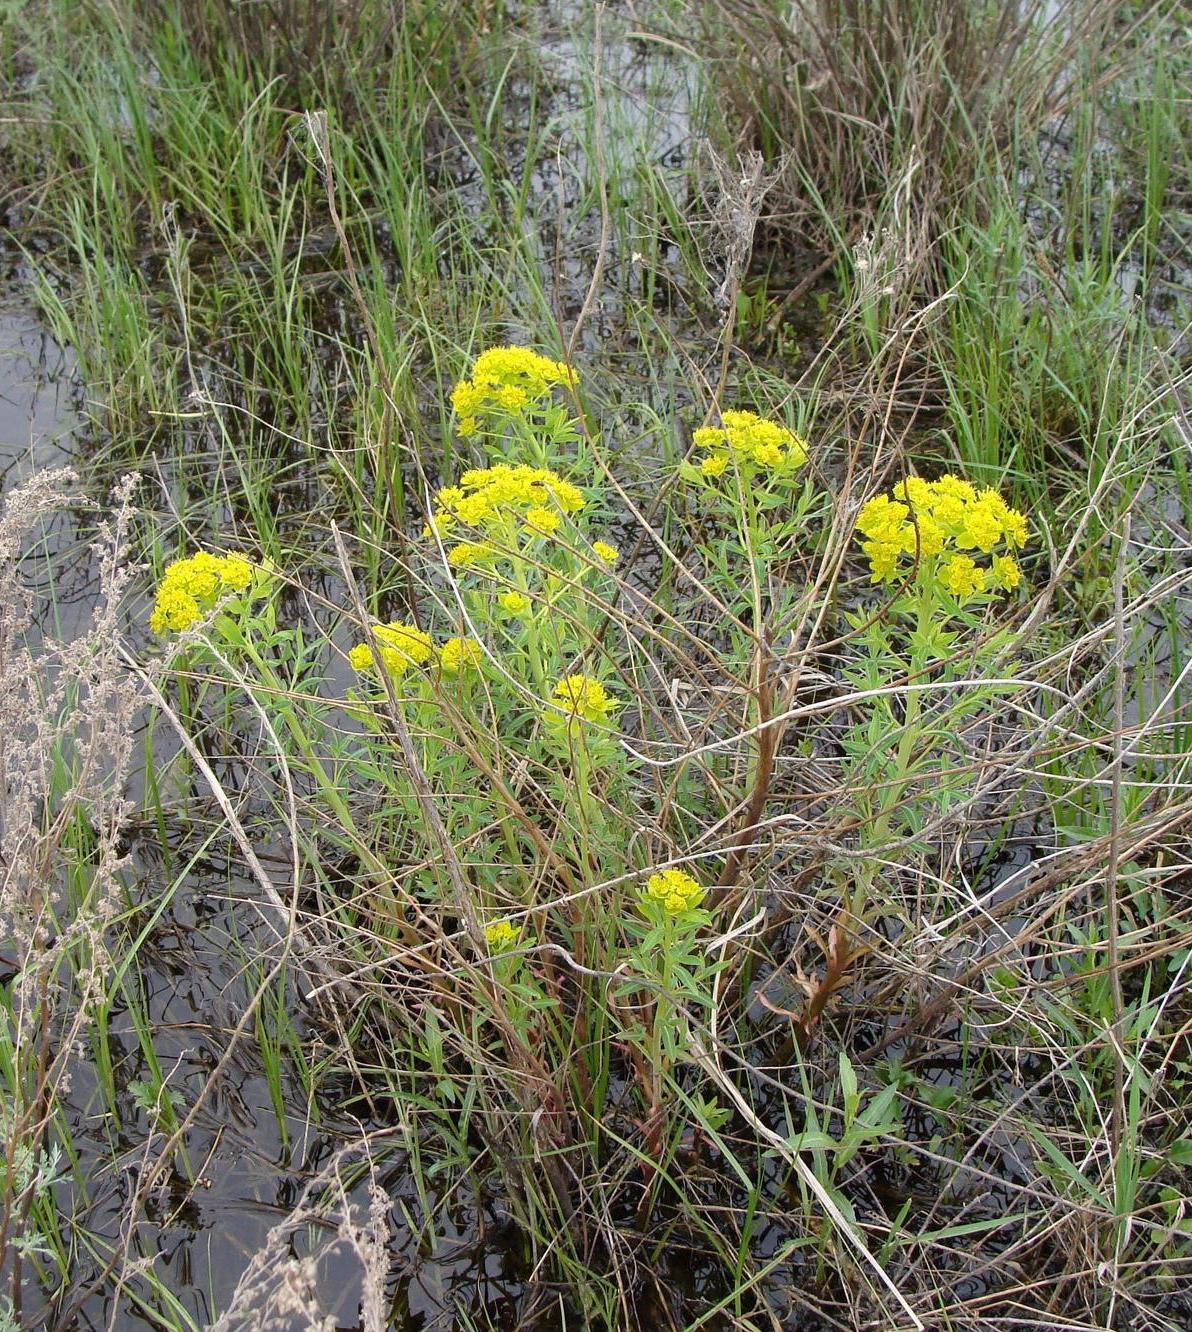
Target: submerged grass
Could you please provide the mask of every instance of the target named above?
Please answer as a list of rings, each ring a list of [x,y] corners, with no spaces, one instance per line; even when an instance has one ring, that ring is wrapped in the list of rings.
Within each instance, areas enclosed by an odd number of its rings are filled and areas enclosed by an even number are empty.
[[[1189,502],[1181,355],[1187,319],[1187,34],[1174,7],[705,4],[695,50],[671,6],[636,18],[427,4],[44,4],[8,28],[10,221],[48,326],[79,357],[91,488],[136,465],[145,579],[107,554],[102,619],[62,659],[103,652],[115,762],[97,797],[77,775],[95,713],[47,655],[23,655],[24,618],[6,620],[5,690],[24,691],[40,749],[4,762],[9,795],[44,773],[27,821],[42,879],[38,925],[14,914],[4,988],[4,1271],[12,1321],[78,1327],[109,1295],[148,1326],[242,1328],[338,1315],[370,1329],[419,1325],[414,1271],[461,1243],[502,1268],[475,1299],[459,1279],[432,1316],[475,1327],[1180,1327],[1188,1314],[1189,715],[1186,664]],[[313,1118],[359,1138],[281,1199],[290,1214],[209,1307],[158,1252],[226,1161],[230,1075],[251,1053],[285,1149]],[[158,927],[188,931],[213,865],[224,882],[238,999],[201,1078],[179,1052],[151,986]],[[147,634],[149,582],[201,549],[248,559],[253,581],[190,578],[177,636]],[[82,1139],[68,1066],[111,1128],[107,1160]],[[915,486],[952,474],[1025,513],[1027,536],[990,500]],[[135,726],[143,726],[142,811],[123,804]],[[102,1180],[137,1159],[114,1225]],[[452,412],[452,386],[469,375],[485,410]],[[0,552],[20,606],[23,535]],[[533,347],[540,359],[476,356],[501,343]],[[795,236],[808,257],[794,270],[775,239]],[[6,846],[5,892],[23,894]],[[700,116],[720,151],[692,141]]]

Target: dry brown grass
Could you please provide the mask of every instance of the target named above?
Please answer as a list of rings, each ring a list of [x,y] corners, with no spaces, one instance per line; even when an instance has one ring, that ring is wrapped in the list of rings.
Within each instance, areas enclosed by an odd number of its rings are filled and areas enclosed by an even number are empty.
[[[1121,7],[1108,0],[1026,0],[989,7],[943,0],[792,0],[711,0],[702,7],[703,36],[710,59],[718,66],[716,119],[722,136],[738,145],[758,148],[782,173],[772,201],[771,227],[829,255],[887,224],[917,231],[921,254],[946,226],[950,209],[1017,133],[1030,133],[1063,110],[1090,61],[1105,60],[1125,35],[1113,22]]]

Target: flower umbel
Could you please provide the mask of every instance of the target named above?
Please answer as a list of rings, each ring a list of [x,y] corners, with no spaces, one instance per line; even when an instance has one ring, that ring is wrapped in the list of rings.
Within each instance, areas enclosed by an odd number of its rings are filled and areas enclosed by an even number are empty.
[[[977,566],[970,556],[959,554],[941,566],[939,573],[940,582],[948,591],[960,601],[964,601],[985,590],[985,570]]]
[[[411,666],[422,666],[429,662],[434,652],[434,646],[430,636],[413,624],[402,622],[373,625],[372,632],[377,641],[383,666],[392,678],[400,678]],[[353,647],[349,653],[349,662],[358,671],[375,668],[376,662],[370,644],[362,643]]]
[[[479,643],[474,639],[466,637],[453,637],[445,641],[439,651],[439,666],[444,675],[455,676],[466,670],[478,667],[482,658],[482,651]]]
[[[519,617],[525,614],[530,608],[532,603],[529,597],[517,590],[511,589],[498,596],[497,601],[502,609],[512,616]]]
[[[448,560],[455,568],[466,568],[487,559],[496,558],[514,545],[518,524],[533,535],[552,534],[559,528],[563,515],[573,515],[586,507],[583,491],[551,469],[501,463],[491,467],[466,471],[455,486],[444,487],[437,493],[429,530],[445,535],[466,527],[469,537],[448,550]],[[491,542],[474,540],[477,533],[492,538]]]
[[[576,375],[565,363],[544,357],[526,347],[502,346],[486,350],[475,361],[470,379],[459,380],[452,393],[451,402],[459,421],[459,433],[463,436],[474,434],[485,417],[517,414],[535,406],[550,395],[554,388],[574,384]]]
[[[786,427],[764,419],[751,412],[730,410],[722,413],[722,427],[703,427],[694,431],[693,440],[697,447],[708,450],[708,454],[700,464],[701,474],[712,480],[725,472],[731,456],[740,467],[774,473],[801,466],[807,458],[807,442]]]
[[[488,926],[485,930],[485,937],[490,953],[498,953],[505,952],[517,945],[521,935],[521,930],[513,925],[508,919],[502,919]]]
[[[183,631],[195,625],[222,596],[245,592],[253,582],[254,567],[240,555],[216,556],[206,552],[198,552],[192,556],[174,561],[167,566],[158,585],[154,608],[150,618],[150,628],[156,635]]]
[[[572,674],[560,680],[554,688],[552,702],[565,714],[563,720],[570,724],[579,719],[584,721],[607,724],[611,719],[611,715],[620,705],[618,701],[608,695],[603,685],[592,677],[582,674]],[[558,713],[553,710],[550,715],[558,719]]]
[[[873,582],[889,582],[898,576],[901,561],[919,562],[925,577],[938,579],[940,586],[962,602],[996,589],[1011,591],[1019,585],[1022,576],[1012,555],[996,553],[998,546],[1019,550],[1029,538],[1029,527],[1023,514],[1007,505],[1003,498],[991,489],[979,491],[961,478],[948,474],[933,482],[915,476],[897,484],[890,494],[879,494],[862,506],[856,524]],[[992,556],[991,566],[978,564],[969,551]],[[935,565],[935,556],[949,557]]]
[[[692,875],[680,870],[668,869],[650,876],[642,892],[643,899],[660,903],[669,915],[676,916],[699,907],[705,896],[705,890]]]

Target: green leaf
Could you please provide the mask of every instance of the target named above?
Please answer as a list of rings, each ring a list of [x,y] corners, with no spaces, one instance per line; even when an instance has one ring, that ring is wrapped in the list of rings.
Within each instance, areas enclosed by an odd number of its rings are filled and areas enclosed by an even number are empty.
[[[840,1150],[841,1144],[829,1135],[821,1131],[804,1131],[788,1137],[787,1144],[790,1149],[795,1152],[801,1152],[821,1150],[835,1153]]]
[[[901,1116],[896,1110],[891,1115],[891,1110],[899,1094],[897,1086],[886,1087],[866,1105],[859,1118],[860,1122],[880,1132],[895,1132],[901,1127]]]
[[[839,1068],[841,1087],[844,1104],[844,1113],[846,1125],[852,1121],[855,1116],[859,1102],[858,1082],[855,1071],[845,1051],[841,1050],[839,1054]]]
[[[1113,1212],[1113,1206],[1105,1196],[1047,1136],[1039,1126],[1028,1122],[1025,1126],[1028,1132],[1064,1177],[1068,1179],[1080,1192],[1098,1202],[1108,1211]]]
[[[1169,1146],[1165,1154],[1165,1158],[1170,1164],[1182,1167],[1192,1166],[1192,1139],[1186,1138],[1177,1141]]]

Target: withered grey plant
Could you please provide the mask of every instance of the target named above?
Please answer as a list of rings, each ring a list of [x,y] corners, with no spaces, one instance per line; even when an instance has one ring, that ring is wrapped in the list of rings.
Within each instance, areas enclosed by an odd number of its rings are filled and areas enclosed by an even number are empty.
[[[69,468],[37,473],[7,495],[0,517],[0,937],[17,970],[5,1003],[0,1006],[0,1038],[13,1073],[0,1108],[4,1144],[0,1167],[0,1269],[10,1277],[10,1291],[0,1313],[18,1327],[23,1325],[22,1292],[25,1259],[42,1247],[32,1205],[53,1183],[58,1156],[51,1129],[109,970],[108,927],[121,902],[126,858],[120,841],[131,809],[126,793],[138,713],[146,701],[141,684],[121,664],[121,608],[135,570],[127,556],[136,477],[124,478],[113,494],[114,515],[98,524],[93,549],[99,575],[99,596],[89,622],[70,642],[57,641],[39,625],[37,599],[25,575],[27,551],[43,522],[64,508],[88,507]]]

